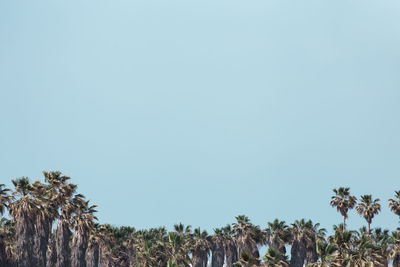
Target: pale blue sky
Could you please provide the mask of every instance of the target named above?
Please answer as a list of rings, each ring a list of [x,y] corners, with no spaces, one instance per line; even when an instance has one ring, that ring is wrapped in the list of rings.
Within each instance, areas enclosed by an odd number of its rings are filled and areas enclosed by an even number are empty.
[[[356,195],[370,193],[383,200],[383,213],[372,223],[393,229],[399,220],[388,211],[386,201],[400,185],[400,0],[363,1],[209,0],[123,0],[13,1],[0,2],[0,183],[8,182],[13,177],[28,176],[33,179],[41,176],[41,170],[59,170],[72,177],[82,193],[99,205],[99,218],[104,222],[141,228],[182,222],[210,229],[232,222],[237,214],[245,214],[262,227],[276,216],[289,222],[306,216],[328,228],[342,219],[329,204],[332,187],[349,186]],[[360,227],[364,222],[353,211],[349,221],[351,227]]]

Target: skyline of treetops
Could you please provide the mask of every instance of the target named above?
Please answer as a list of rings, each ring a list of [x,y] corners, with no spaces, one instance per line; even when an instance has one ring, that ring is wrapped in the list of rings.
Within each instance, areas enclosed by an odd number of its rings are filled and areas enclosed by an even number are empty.
[[[13,188],[6,188],[4,184],[0,185],[0,266],[13,267],[51,267],[92,267],[169,266],[219,267],[226,266],[288,266],[292,267],[313,266],[389,266],[400,267],[400,228],[389,231],[385,225],[374,225],[374,220],[382,210],[387,208],[396,216],[400,217],[400,191],[394,190],[393,198],[382,200],[370,194],[365,194],[358,197],[352,195],[349,187],[334,188],[329,205],[341,215],[342,221],[332,222],[333,230],[305,218],[299,218],[293,222],[286,222],[278,218],[271,220],[262,226],[253,224],[247,215],[238,215],[233,222],[215,227],[212,232],[179,222],[169,231],[164,227],[141,229],[136,229],[135,225],[113,226],[97,219],[97,206],[86,199],[69,177],[59,172],[43,172],[44,180],[31,180],[26,177],[12,179]],[[349,216],[353,211],[365,220],[358,230],[347,227]],[[266,250],[265,254],[261,255],[259,250]]]

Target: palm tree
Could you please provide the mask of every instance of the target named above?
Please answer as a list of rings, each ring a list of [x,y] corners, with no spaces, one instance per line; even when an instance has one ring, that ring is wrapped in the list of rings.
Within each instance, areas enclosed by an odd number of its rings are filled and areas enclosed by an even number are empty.
[[[337,189],[332,189],[336,196],[332,196],[332,200],[331,200],[330,204],[332,207],[336,207],[338,212],[340,212],[343,217],[343,229],[345,232],[346,224],[346,220],[348,217],[348,211],[349,209],[353,209],[356,203],[356,197],[350,195],[350,188],[346,187],[347,188],[341,187]]]
[[[194,229],[193,237],[192,250],[191,248],[192,258],[192,266],[195,267],[207,267],[208,259],[208,255],[210,251],[211,246],[210,237],[207,232],[208,231],[201,231],[200,228],[195,228],[197,229]]]
[[[258,259],[259,257],[258,245],[261,245],[265,243],[265,234],[258,226],[254,226],[250,221],[248,217],[243,215],[241,215],[236,217],[237,222],[233,224],[233,230],[238,246],[238,254],[240,255],[245,252],[250,257]]]
[[[170,257],[173,261],[175,263],[179,266],[189,266],[190,262],[189,254],[192,244],[192,229],[190,225],[185,226],[184,224],[180,223],[174,225],[175,232],[168,234],[169,245],[172,249]]]
[[[308,264],[317,262],[318,258],[317,247],[317,242],[322,240],[323,242],[325,239],[326,229],[322,228],[319,228],[320,224],[319,223],[313,224],[311,220],[309,220],[306,224],[307,229],[308,227],[309,233],[309,238],[307,243],[306,241],[306,259],[305,261],[306,265]]]
[[[371,232],[370,226],[375,215],[378,214],[381,209],[381,205],[379,203],[379,199],[372,200],[372,195],[365,195],[361,196],[361,202],[356,206],[356,210],[359,215],[365,217],[363,218],[367,221],[368,227],[368,233],[370,236]]]
[[[265,263],[264,266],[269,267],[288,267],[289,265],[287,261],[287,256],[285,256],[285,254],[280,253],[280,251],[273,247],[270,247],[263,258]]]
[[[93,227],[90,229],[90,233],[89,237],[88,246],[86,253],[86,263],[87,267],[98,267],[99,265],[99,249],[100,235],[99,233],[100,229],[100,225],[96,223],[95,223]]]
[[[319,224],[317,224],[314,226],[311,220],[307,221],[304,219],[299,220],[295,221],[290,229],[291,239],[291,254],[290,267],[302,267],[305,263],[308,257],[310,247],[313,247],[313,243],[316,239],[315,234],[315,230],[318,228]]]
[[[3,215],[5,210],[8,206],[8,204],[11,200],[11,196],[8,194],[10,190],[6,188],[4,184],[0,184],[0,215]],[[0,231],[0,266],[5,266],[7,263],[6,247],[5,240],[4,241],[5,237]]]
[[[214,234],[211,238],[211,245],[212,257],[211,266],[214,267],[223,267],[224,263],[225,256],[224,245],[224,233],[222,229],[218,228],[214,230]]]
[[[36,215],[35,220],[34,245],[34,252],[35,266],[41,267],[46,266],[48,245],[50,237],[52,225],[56,216],[57,212],[57,208],[55,204],[52,200],[53,195],[52,194],[50,186],[42,184],[40,181],[35,181],[32,185],[32,195],[35,197],[36,201],[40,203],[41,207],[40,212]]]
[[[186,244],[187,241],[185,237],[175,232],[172,232],[168,234],[168,243],[170,250],[168,257],[170,259],[171,263],[173,263],[179,266],[180,265],[189,265],[190,260],[188,257],[187,249]]]
[[[41,212],[40,203],[32,196],[33,188],[28,179],[29,178],[24,177],[12,180],[15,188],[13,195],[16,199],[15,201],[10,204],[9,208],[10,214],[16,222],[16,265],[21,267],[26,266],[35,266],[34,255],[34,240],[33,238],[35,230],[35,218]]]
[[[266,242],[269,246],[270,247],[278,251],[282,254],[284,255],[286,254],[286,250],[285,245],[289,243],[290,241],[290,233],[289,228],[286,224],[285,221],[280,221],[276,219],[272,222],[268,222],[268,227],[265,231],[266,235]]]
[[[73,225],[75,230],[72,241],[71,267],[86,267],[86,259],[85,259],[89,236],[90,233],[94,227],[94,220],[98,220],[96,216],[94,216],[96,205],[89,206],[89,201],[85,201],[83,196],[75,200],[77,201],[75,205],[76,209],[72,218]]]
[[[392,212],[399,216],[400,216],[400,189],[399,191],[395,191],[395,199],[389,199],[389,206]]]
[[[226,266],[229,267],[233,267],[234,263],[238,261],[239,260],[238,253],[237,243],[236,240],[233,235],[234,233],[230,225],[228,225],[222,228],[223,232],[224,240],[224,247],[226,259]]]
[[[53,233],[51,233],[49,239],[48,246],[46,254],[46,267],[52,267],[56,265],[57,259],[57,254],[56,245],[55,234]]]
[[[79,200],[82,196],[78,194],[74,196],[77,186],[73,184],[67,183],[70,178],[66,176],[50,176],[46,178],[50,185],[53,189],[55,191],[53,200],[57,207],[60,207],[60,214],[57,219],[57,227],[55,233],[55,240],[56,245],[57,257],[56,267],[70,267],[70,258],[71,252],[69,244],[72,234],[70,228],[71,221],[70,220],[75,210],[75,205]]]

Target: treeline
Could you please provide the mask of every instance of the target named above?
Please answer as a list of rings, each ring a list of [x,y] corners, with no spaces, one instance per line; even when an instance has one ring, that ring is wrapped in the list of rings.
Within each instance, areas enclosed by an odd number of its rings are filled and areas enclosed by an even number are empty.
[[[82,194],[77,193],[77,185],[70,183],[70,178],[58,172],[44,172],[44,182],[38,181],[31,182],[27,177],[12,180],[15,189],[11,190],[0,184],[0,212],[2,216],[0,226],[0,266],[13,267],[127,267],[132,266],[149,267],[186,267],[191,266],[195,267],[274,266],[302,267],[307,266],[346,266],[350,267],[375,266],[389,266],[400,267],[400,230],[391,232],[380,228],[371,229],[372,220],[381,210],[380,200],[365,194],[358,199],[350,194],[349,188],[333,189],[334,194],[330,203],[343,217],[343,223],[334,227],[334,235],[327,236],[326,230],[310,220],[300,219],[289,225],[277,219],[269,223],[265,229],[253,224],[245,215],[237,216],[235,222],[214,230],[211,235],[206,231],[181,224],[174,225],[174,230],[169,232],[163,227],[137,231],[134,227],[114,227],[108,224],[96,223],[96,206],[89,203]],[[357,231],[346,229],[347,214],[353,209],[366,220],[366,225]],[[388,199],[388,206],[396,215],[400,216],[400,191],[396,191],[394,199]],[[263,245],[268,247],[266,255],[260,255],[259,250]]]

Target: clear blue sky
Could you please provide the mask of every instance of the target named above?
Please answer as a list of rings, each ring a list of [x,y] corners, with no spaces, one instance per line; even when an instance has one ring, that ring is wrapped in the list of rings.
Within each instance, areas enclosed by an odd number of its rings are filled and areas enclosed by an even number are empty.
[[[355,195],[370,193],[383,200],[383,213],[372,223],[393,229],[397,224],[397,218],[389,212],[386,201],[400,185],[400,0],[363,1],[211,0],[124,0],[12,1],[0,2],[0,182],[9,184],[12,177],[28,176],[33,179],[41,178],[41,170],[59,170],[72,177],[81,192],[99,206],[99,217],[102,222],[138,227],[169,226],[180,221],[209,229],[231,223],[236,215],[245,214],[262,227],[276,216],[289,222],[303,217],[310,218],[328,228],[341,221],[341,217],[329,204],[332,188],[349,185]],[[353,211],[349,221],[351,227],[359,228],[364,223]]]

